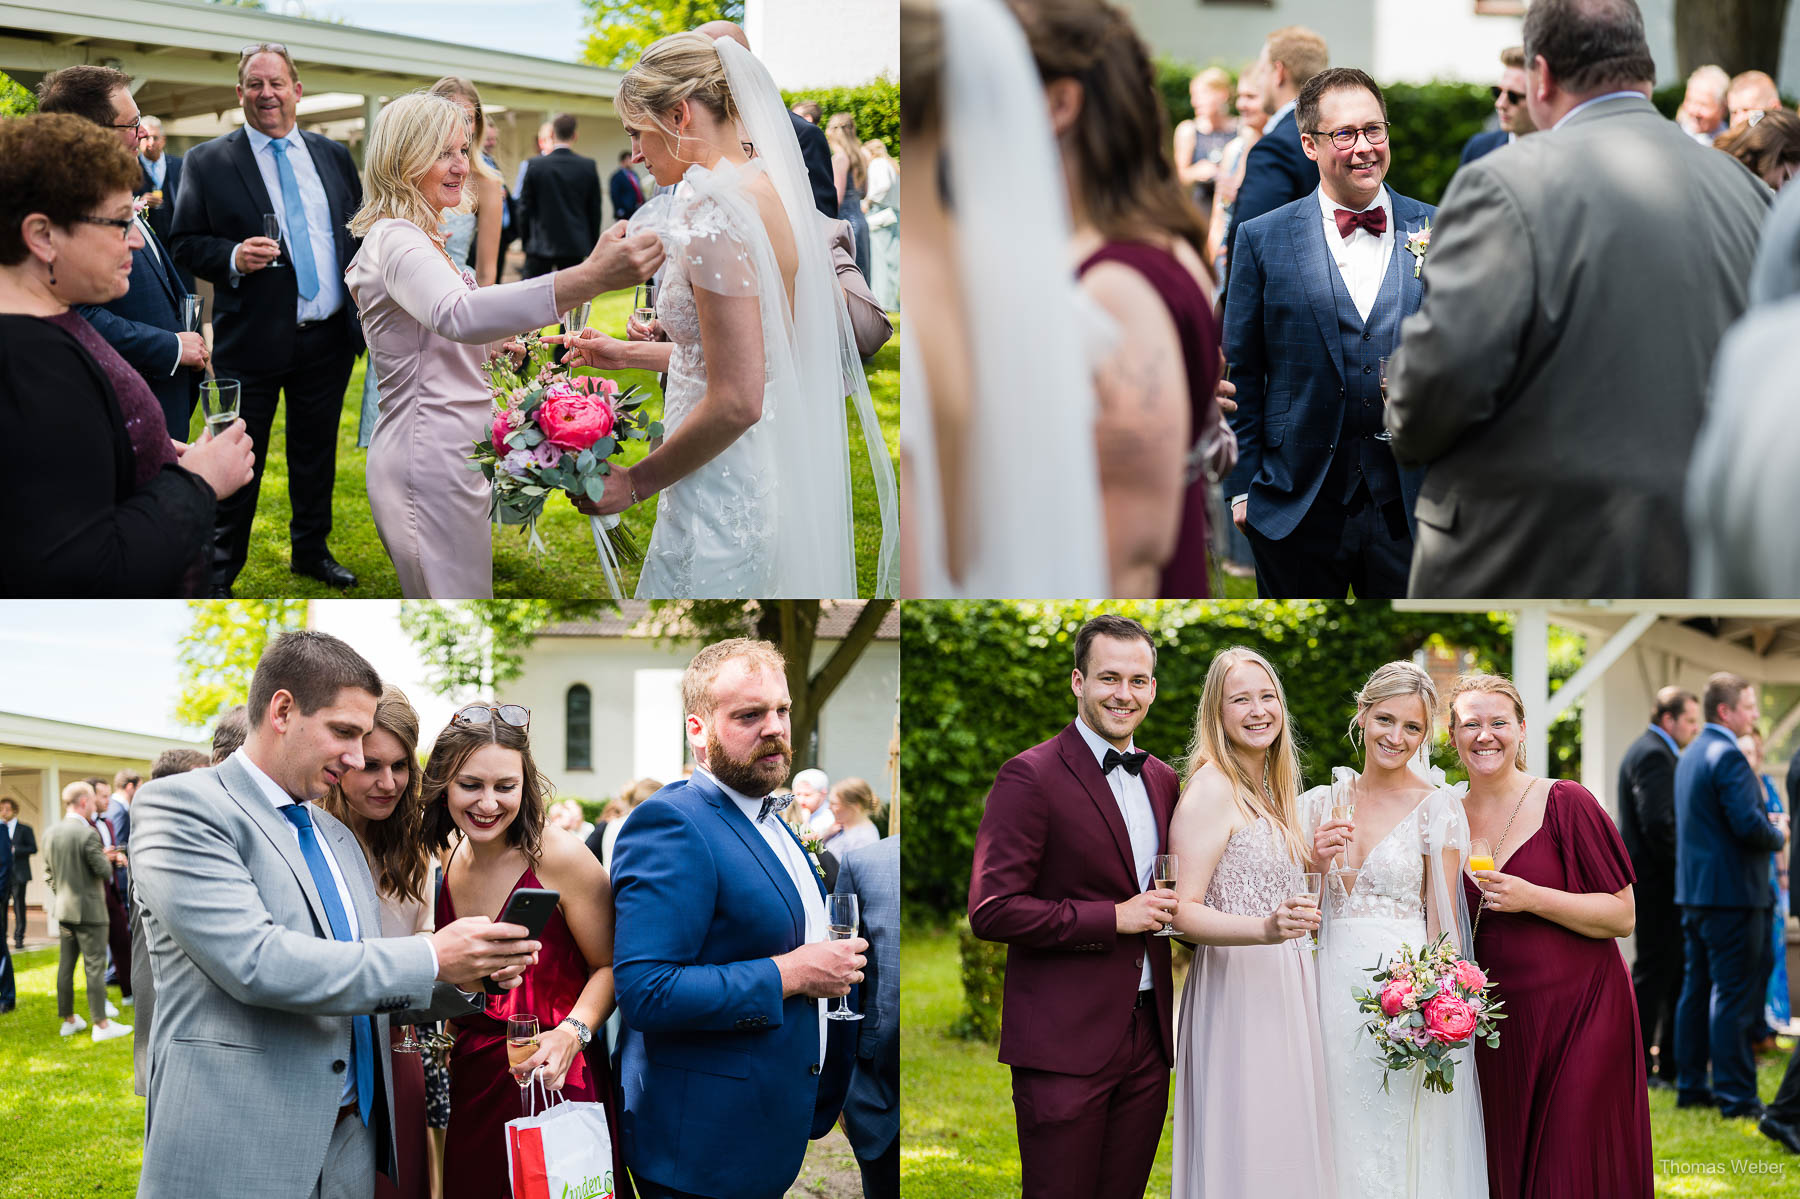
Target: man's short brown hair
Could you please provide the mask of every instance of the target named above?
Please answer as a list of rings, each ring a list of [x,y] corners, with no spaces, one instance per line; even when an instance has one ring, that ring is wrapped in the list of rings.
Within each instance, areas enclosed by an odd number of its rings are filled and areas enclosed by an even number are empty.
[[[570,142],[574,139],[577,129],[577,121],[574,115],[566,113],[556,115],[550,123],[553,137],[556,141]]]
[[[1690,703],[1697,703],[1698,699],[1692,692],[1671,684],[1657,692],[1656,703],[1651,719],[1652,723],[1658,723],[1665,717],[1679,719]]]
[[[1286,69],[1290,81],[1295,88],[1301,88],[1314,76],[1325,69],[1329,62],[1329,51],[1325,39],[1313,30],[1300,26],[1288,26],[1270,33],[1266,40],[1269,62],[1282,64]]]
[[[1656,73],[1646,38],[1643,16],[1635,0],[1533,0],[1526,12],[1523,28],[1524,50],[1528,61],[1544,58],[1551,74],[1563,91],[1583,96],[1605,88],[1631,87],[1653,81]]]
[[[248,719],[250,728],[260,727],[274,694],[284,690],[292,695],[301,714],[310,715],[335,702],[344,689],[360,690],[378,700],[383,690],[378,673],[361,655],[341,639],[314,629],[280,633],[264,652],[253,675],[248,698]]]
[[[1088,654],[1095,637],[1104,636],[1122,640],[1142,639],[1151,649],[1153,674],[1156,660],[1156,645],[1149,631],[1139,621],[1114,614],[1106,613],[1094,617],[1085,622],[1078,632],[1075,641],[1075,669],[1086,675]]]
[[[1387,113],[1384,96],[1375,81],[1366,73],[1356,68],[1337,67],[1326,69],[1313,76],[1302,88],[1296,100],[1295,113],[1298,131],[1303,134],[1310,134],[1317,128],[1320,104],[1324,96],[1333,91],[1363,89],[1373,95],[1385,119]]]
[[[127,768],[117,771],[112,782],[112,786],[115,791],[142,783],[142,776],[138,771]]]
[[[218,764],[231,755],[245,743],[248,731],[248,718],[246,705],[239,704],[226,711],[218,718],[211,735],[212,749],[211,760],[213,764]]]
[[[246,47],[241,52],[237,70],[237,79],[239,87],[243,86],[248,66],[257,55],[265,53],[277,54],[286,64],[291,82],[298,83],[297,68],[287,48],[280,43],[257,43]]]
[[[0,796],[0,807],[10,807],[16,812],[20,809],[16,800],[10,797],[4,796]]]
[[[706,646],[690,662],[684,673],[681,684],[684,713],[704,718],[710,715],[716,706],[713,687],[724,665],[734,659],[745,659],[753,666],[772,671],[785,677],[786,663],[781,651],[772,643],[752,638],[733,638]]]
[[[1512,46],[1503,49],[1500,55],[1500,60],[1505,68],[1518,69],[1523,70],[1526,66],[1523,46]]]
[[[42,113],[66,113],[78,116],[100,126],[113,126],[115,115],[114,92],[121,87],[129,88],[132,77],[112,67],[81,64],[54,71],[44,77],[37,89],[38,111]]]
[[[150,777],[152,781],[173,775],[205,768],[213,764],[212,760],[205,751],[184,747],[163,750],[152,763]]]
[[[1720,707],[1735,708],[1743,692],[1751,687],[1750,683],[1741,676],[1728,672],[1718,672],[1709,678],[1703,695],[1703,721],[1710,723],[1718,723],[1718,711]]]

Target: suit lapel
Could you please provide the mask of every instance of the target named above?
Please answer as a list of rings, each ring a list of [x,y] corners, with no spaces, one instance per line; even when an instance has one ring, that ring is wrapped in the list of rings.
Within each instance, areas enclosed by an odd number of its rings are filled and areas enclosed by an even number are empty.
[[[1334,260],[1325,242],[1322,213],[1315,190],[1294,207],[1294,216],[1297,226],[1293,232],[1297,263],[1310,306],[1326,349],[1341,380],[1347,377],[1343,359],[1333,278],[1337,270]]]
[[[697,789],[731,830],[751,852],[787,905],[793,922],[794,936],[803,943],[805,937],[804,912],[799,895],[786,869],[757,829],[730,798],[706,777],[697,773],[689,780],[689,786]]]
[[[1427,217],[1423,206],[1389,191],[1395,214],[1395,246],[1393,256],[1401,272],[1399,278],[1400,315],[1404,317],[1416,311],[1422,301],[1423,291],[1422,277],[1415,277],[1413,268],[1417,261],[1412,253],[1405,250],[1407,238],[1424,227]],[[1390,274],[1395,264],[1390,262]]]
[[[260,173],[251,142],[244,130],[240,129],[228,136],[231,158],[246,188],[256,213],[262,214],[276,211]]]
[[[286,862],[302,888],[317,927],[331,937],[330,919],[301,850],[293,826],[277,813],[257,784],[242,767],[228,759],[217,769],[217,775],[229,798],[247,814]]]
[[[160,283],[178,312],[181,293],[177,290],[172,277],[172,269],[166,256],[166,251],[147,220],[140,220],[146,243],[140,253],[152,263],[154,275]]]
[[[339,869],[351,894],[362,940],[381,937],[379,908],[371,869],[360,844],[346,826],[316,804],[310,804],[315,826],[330,852],[335,855]]]
[[[1078,781],[1108,827],[1127,874],[1136,883],[1138,873],[1129,834],[1119,803],[1086,742],[1072,722],[1064,731],[1059,744],[1059,751],[1066,765]]]

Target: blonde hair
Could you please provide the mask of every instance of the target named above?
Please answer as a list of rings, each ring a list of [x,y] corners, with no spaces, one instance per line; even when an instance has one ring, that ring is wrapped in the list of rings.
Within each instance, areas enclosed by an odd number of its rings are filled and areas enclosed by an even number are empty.
[[[1282,685],[1271,664],[1261,655],[1245,647],[1229,647],[1215,656],[1207,673],[1186,760],[1186,781],[1191,780],[1201,767],[1209,763],[1216,766],[1231,784],[1237,811],[1250,823],[1266,815],[1278,827],[1294,861],[1304,862],[1308,855],[1298,829],[1297,802],[1301,777],[1298,754]],[[1224,729],[1225,677],[1232,668],[1245,662],[1262,668],[1272,682],[1282,714],[1282,724],[1277,739],[1266,752],[1264,786],[1260,791],[1239,759]]]
[[[1521,694],[1510,680],[1502,676],[1491,674],[1466,674],[1458,676],[1448,700],[1449,721],[1454,724],[1456,703],[1463,695],[1474,693],[1501,695],[1510,701],[1522,728],[1525,720],[1525,710]],[[1522,770],[1526,767],[1526,742],[1521,738],[1515,757],[1515,765]]]
[[[1354,697],[1357,707],[1347,730],[1352,741],[1360,743],[1364,733],[1362,723],[1373,706],[1390,699],[1416,696],[1424,705],[1426,716],[1425,725],[1428,738],[1434,727],[1440,701],[1435,685],[1426,672],[1410,660],[1397,660],[1383,665],[1373,673]]]
[[[701,105],[722,123],[735,123],[740,117],[714,40],[694,31],[672,34],[653,43],[621,79],[614,101],[617,113],[631,124],[651,124],[668,136],[679,139],[680,135],[664,119],[685,100]]]
[[[420,227],[441,246],[444,242],[441,210],[429,202],[418,185],[456,131],[467,131],[468,120],[462,107],[447,97],[421,91],[398,97],[380,111],[369,134],[365,158],[365,196],[363,205],[349,222],[349,230],[354,237],[366,237],[377,221],[388,218],[404,219]]]
[[[845,154],[848,161],[851,181],[858,191],[866,190],[867,174],[867,155],[857,137],[854,116],[851,112],[839,112],[832,115],[827,124],[827,140],[834,151]]]
[[[462,99],[473,105],[473,112],[469,151],[471,172],[484,179],[500,183],[502,177],[495,168],[489,166],[483,156],[482,149],[487,129],[487,121],[478,90],[472,82],[463,77],[444,76],[431,86],[429,94],[444,96],[453,100]],[[472,188],[465,197],[465,202],[474,210],[476,198]]]

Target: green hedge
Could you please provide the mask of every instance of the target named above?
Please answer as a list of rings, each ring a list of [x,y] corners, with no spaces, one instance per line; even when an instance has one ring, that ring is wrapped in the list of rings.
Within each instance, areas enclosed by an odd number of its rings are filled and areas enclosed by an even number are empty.
[[[35,94],[18,83],[3,72],[0,72],[0,117],[26,115],[36,112],[37,106]]]
[[[953,1036],[996,1042],[1000,1031],[1007,948],[1004,944],[982,940],[974,935],[966,919],[961,919],[956,926],[964,1003],[962,1011],[950,1030]]]
[[[916,918],[937,919],[965,910],[975,834],[991,782],[1004,760],[1055,734],[1075,713],[1068,685],[1075,633],[1090,614],[1107,609],[1141,619],[1159,640],[1158,696],[1138,734],[1138,743],[1166,761],[1176,762],[1185,750],[1206,669],[1217,650],[1239,643],[1263,652],[1281,669],[1309,786],[1327,780],[1331,765],[1354,764],[1355,753],[1343,734],[1353,692],[1374,668],[1431,643],[1469,650],[1485,669],[1510,662],[1511,628],[1505,614],[1398,613],[1382,602],[1122,602],[1110,604],[909,601],[902,609],[902,652],[907,665],[907,685],[902,692],[902,749],[912,835],[902,846],[907,907]],[[1434,760],[1456,775],[1461,769],[1446,744],[1439,744]],[[1566,719],[1553,727],[1552,737],[1576,735]],[[1559,774],[1572,769],[1570,754],[1552,768]]]
[[[832,114],[847,110],[855,115],[857,132],[862,142],[876,137],[884,141],[890,155],[897,160],[900,156],[900,90],[896,81],[884,75],[861,86],[783,91],[783,99],[789,108],[804,100],[816,101],[822,108],[820,128],[824,128]]]

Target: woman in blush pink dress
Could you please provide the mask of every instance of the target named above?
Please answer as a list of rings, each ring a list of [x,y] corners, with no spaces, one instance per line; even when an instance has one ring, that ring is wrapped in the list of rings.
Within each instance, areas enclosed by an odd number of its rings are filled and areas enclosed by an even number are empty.
[[[461,205],[470,174],[469,115],[451,98],[416,92],[393,101],[378,116],[369,137],[364,205],[350,222],[351,233],[365,240],[346,272],[346,286],[359,311],[382,398],[367,461],[367,488],[376,524],[406,597],[485,598],[492,594],[489,484],[467,462],[474,443],[487,435],[491,406],[482,365],[498,343],[517,333],[556,323],[560,313],[603,292],[631,286],[652,274],[662,261],[661,243],[650,233],[628,236],[622,221],[603,234],[589,258],[578,266],[521,282],[477,290],[474,276],[446,252],[440,214]]]

